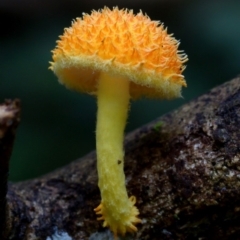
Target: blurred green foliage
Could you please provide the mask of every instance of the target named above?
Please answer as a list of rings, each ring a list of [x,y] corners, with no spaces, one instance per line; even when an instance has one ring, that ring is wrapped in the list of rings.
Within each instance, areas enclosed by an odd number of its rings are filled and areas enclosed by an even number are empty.
[[[55,42],[63,32],[63,28],[70,26],[71,20],[85,12],[89,12],[100,7],[99,4],[83,4],[82,8],[67,10],[63,9],[43,15],[39,14],[26,15],[10,11],[6,12],[1,17],[5,27],[0,36],[0,101],[10,98],[20,98],[22,103],[22,114],[21,123],[18,130],[11,162],[10,180],[15,181],[22,180],[39,176],[82,156],[95,148],[95,129],[96,103],[93,97],[88,96],[67,90],[57,82],[57,79],[48,68],[51,57],[50,51],[55,47]],[[149,15],[151,19],[160,20],[167,26],[169,33],[173,33],[176,38],[181,40],[180,49],[184,49],[189,56],[189,60],[185,74],[188,84],[188,88],[183,90],[184,99],[179,99],[171,101],[162,101],[142,99],[132,103],[126,133],[179,106],[198,96],[213,87],[236,76],[240,71],[240,1],[218,1],[207,1],[174,1],[164,7],[165,1],[150,1],[150,3],[128,4],[123,5],[120,0],[111,3],[120,7],[134,8],[135,13],[141,9]],[[10,17],[15,17],[15,24],[8,22]]]

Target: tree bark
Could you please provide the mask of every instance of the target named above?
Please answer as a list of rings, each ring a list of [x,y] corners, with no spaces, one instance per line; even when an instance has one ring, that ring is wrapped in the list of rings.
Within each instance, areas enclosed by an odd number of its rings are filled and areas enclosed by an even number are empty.
[[[138,227],[138,232],[134,235],[128,235],[126,239],[156,240],[161,239],[239,239],[240,233],[240,80],[239,77],[212,90],[206,94],[170,113],[165,115],[127,135],[125,143],[125,170],[128,193],[137,197],[137,204],[142,222]],[[29,240],[44,239],[72,239],[80,240],[85,239],[111,239],[110,234],[107,230],[101,227],[101,222],[97,221],[93,209],[100,203],[100,195],[97,185],[96,157],[94,152],[83,158],[40,178],[16,184],[9,184],[7,196],[7,226],[4,231],[7,239],[24,239]]]

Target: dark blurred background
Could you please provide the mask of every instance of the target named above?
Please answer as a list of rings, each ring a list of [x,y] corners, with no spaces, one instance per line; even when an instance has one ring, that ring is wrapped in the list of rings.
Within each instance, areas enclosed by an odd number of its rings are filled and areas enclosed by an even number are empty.
[[[17,181],[37,177],[84,155],[95,148],[95,129],[96,103],[93,97],[66,90],[63,86],[58,84],[57,79],[48,68],[51,57],[50,51],[55,47],[55,42],[63,32],[63,28],[70,26],[72,19],[82,16],[82,12],[90,13],[91,9],[99,9],[105,5],[109,7],[116,6],[134,9],[136,14],[140,8],[154,20],[161,20],[168,28],[169,33],[174,33],[175,37],[181,41],[180,49],[184,49],[190,58],[184,73],[189,87],[183,90],[184,98],[171,101],[162,101],[142,99],[132,103],[126,131],[130,131],[177,107],[202,94],[211,88],[237,76],[240,72],[240,0],[234,0],[140,0],[136,1],[116,0],[107,1],[99,0],[21,0],[0,0],[0,102],[9,98],[20,98],[22,103],[22,119],[18,131],[11,162],[10,180]]]

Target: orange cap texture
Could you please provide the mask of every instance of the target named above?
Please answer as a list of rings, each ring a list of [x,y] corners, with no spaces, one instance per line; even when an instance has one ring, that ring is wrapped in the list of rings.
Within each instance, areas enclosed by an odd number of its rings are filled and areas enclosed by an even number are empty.
[[[153,21],[147,16],[140,11],[138,14],[134,15],[132,10],[118,9],[117,7],[112,10],[106,7],[98,11],[93,11],[90,15],[86,14],[72,22],[72,26],[65,29],[64,33],[57,42],[56,48],[52,51],[53,55],[53,60],[50,67],[58,77],[59,81],[68,88],[92,94],[96,93],[98,77],[102,71],[112,75],[120,75],[130,80],[130,94],[132,98],[137,98],[143,96],[154,98],[164,98],[168,99],[181,96],[181,88],[186,85],[182,72],[186,66],[182,65],[188,60],[186,55],[181,51],[178,50],[179,43],[175,38],[168,34],[166,29],[157,21]]]

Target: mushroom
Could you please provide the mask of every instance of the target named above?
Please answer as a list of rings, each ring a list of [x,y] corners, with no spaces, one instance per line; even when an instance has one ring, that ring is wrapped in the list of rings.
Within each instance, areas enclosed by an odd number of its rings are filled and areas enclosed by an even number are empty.
[[[142,96],[153,98],[169,99],[181,96],[181,88],[187,86],[182,72],[185,68],[183,64],[187,61],[187,57],[183,52],[178,50],[179,42],[169,34],[162,24],[157,21],[151,21],[149,17],[140,12],[135,16],[132,10],[114,8],[110,9],[106,7],[98,11],[93,11],[90,15],[83,13],[83,17],[73,21],[71,27],[65,29],[63,34],[57,42],[57,46],[53,51],[53,60],[50,64],[50,68],[57,76],[60,82],[70,89],[88,93],[96,96],[98,105],[96,135],[97,165],[99,180],[98,184],[101,192],[101,203],[95,210],[96,214],[101,215],[97,220],[103,220],[103,226],[111,229],[115,236],[119,234],[123,235],[127,232],[137,232],[136,224],[142,221],[138,218],[139,212],[135,205],[137,199],[133,196],[128,197],[125,183],[124,166],[124,154],[123,145],[124,133],[128,112],[130,99],[136,99]]]

